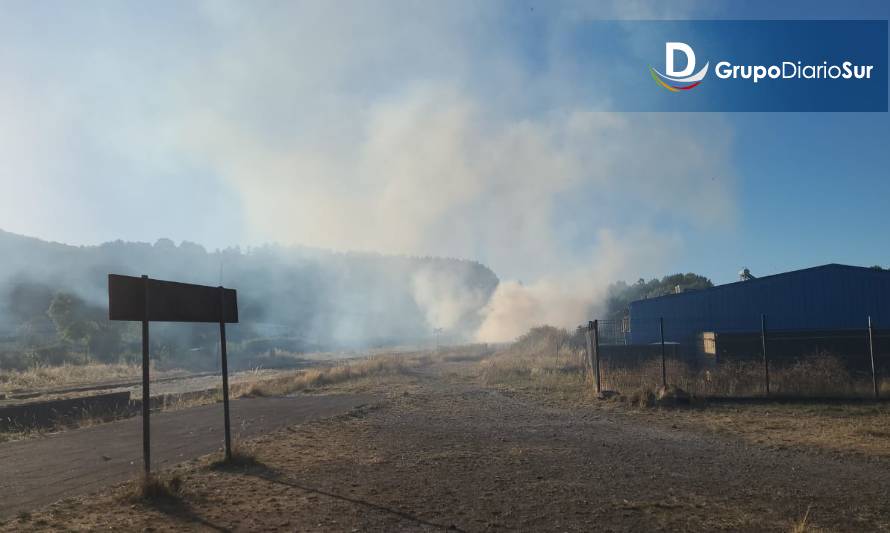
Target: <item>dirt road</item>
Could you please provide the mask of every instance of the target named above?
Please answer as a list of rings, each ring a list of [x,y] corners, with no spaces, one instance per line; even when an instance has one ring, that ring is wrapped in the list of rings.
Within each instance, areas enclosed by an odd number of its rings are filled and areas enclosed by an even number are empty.
[[[535,401],[465,383],[427,380],[418,392],[404,397],[393,406],[341,425],[318,424],[278,447],[271,446],[266,456],[274,474],[268,488],[288,482],[296,495],[315,494],[317,504],[293,510],[293,515],[311,517],[312,524],[301,520],[296,529],[393,531],[452,527],[467,531],[517,530],[522,531],[711,531],[716,530],[787,531],[809,511],[808,524],[837,531],[890,531],[890,464],[885,460],[832,455],[805,449],[776,449],[747,444],[741,440],[643,423],[619,413],[585,409],[547,407]],[[261,527],[270,523],[258,518],[256,522],[236,524],[234,529]],[[311,452],[298,458],[286,452],[294,448]],[[289,516],[281,509],[276,517]]]
[[[621,411],[589,405],[549,405],[536,398],[482,386],[474,376],[445,371],[394,377],[375,386],[387,396],[372,408],[354,410],[350,416],[308,422],[253,439],[251,444],[262,464],[242,470],[220,471],[199,464],[182,471],[183,491],[177,505],[132,505],[108,493],[79,499],[8,522],[5,527],[137,530],[148,527],[155,531],[207,530],[226,531],[430,531],[448,529],[467,531],[788,531],[808,513],[808,531],[890,531],[890,462],[884,458],[836,454],[805,447],[770,447],[652,420],[645,421]],[[43,478],[65,479],[59,471]]]
[[[64,497],[80,495],[128,479],[142,471],[142,417],[53,434],[45,438],[0,444],[0,517],[8,517],[20,510],[30,509]],[[212,452],[222,447],[223,435],[222,403],[182,410],[152,414],[152,451],[153,469],[162,468]],[[358,395],[307,395],[295,397],[242,399],[231,403],[233,439],[247,438],[269,432],[284,426],[339,414],[371,401],[370,397]]]

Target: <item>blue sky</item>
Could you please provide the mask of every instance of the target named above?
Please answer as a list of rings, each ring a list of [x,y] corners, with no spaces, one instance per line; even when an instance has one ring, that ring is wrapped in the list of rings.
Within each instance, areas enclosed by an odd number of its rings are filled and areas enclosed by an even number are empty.
[[[211,248],[275,241],[332,248],[468,257],[488,263],[503,278],[571,291],[579,279],[594,279],[593,292],[607,280],[692,270],[728,282],[743,265],[760,275],[830,262],[890,266],[890,182],[887,178],[890,132],[888,113],[613,113],[616,95],[601,67],[607,50],[586,50],[571,36],[595,19],[754,19],[811,18],[888,19],[887,2],[516,2],[427,3],[217,2],[100,3],[0,2],[0,186],[0,229],[83,245],[115,239],[153,241],[160,237],[197,241]],[[641,84],[653,83],[641,67]]]

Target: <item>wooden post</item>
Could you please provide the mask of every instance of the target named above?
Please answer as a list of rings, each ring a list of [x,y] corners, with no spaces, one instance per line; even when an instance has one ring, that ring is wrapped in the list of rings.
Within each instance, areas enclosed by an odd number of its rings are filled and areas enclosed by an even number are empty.
[[[587,358],[588,368],[592,373],[594,368],[593,357],[592,338],[593,322],[589,320],[587,329],[585,333],[586,341],[586,352]]]
[[[230,423],[229,396],[228,380],[227,357],[227,348],[224,305],[225,305],[224,290],[222,286],[219,287],[220,301],[220,320],[219,324],[220,330],[220,346],[222,373],[223,395],[225,446],[225,455],[226,461],[231,461],[232,457]]]
[[[666,379],[666,362],[665,349],[664,326],[663,317],[660,317],[660,325],[661,347],[661,359],[662,381],[662,385],[665,390],[667,388]]]
[[[596,391],[599,395],[601,391],[600,360],[599,346],[598,325],[598,320],[593,320],[593,341],[595,369],[595,375]]]
[[[766,322],[765,315],[761,314],[761,333],[762,355],[764,368],[765,388],[766,395],[770,396],[769,364],[766,340]]]
[[[868,316],[868,330],[869,348],[873,386],[874,398],[879,400],[879,390],[876,372],[876,368],[874,351],[873,340],[873,329],[871,316]]]
[[[556,357],[555,366],[559,367],[559,357],[560,343],[559,334],[557,334],[557,337],[555,341],[556,343]]]
[[[148,275],[142,275],[144,288],[145,312],[142,322],[142,415],[143,429],[142,427],[144,470],[147,477],[150,473],[150,399],[149,382],[150,378],[149,371],[150,366],[149,347],[148,294]]]

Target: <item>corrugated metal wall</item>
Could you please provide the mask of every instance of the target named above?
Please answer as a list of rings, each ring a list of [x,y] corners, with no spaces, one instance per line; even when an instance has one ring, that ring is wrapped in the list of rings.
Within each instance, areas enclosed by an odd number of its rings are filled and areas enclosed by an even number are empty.
[[[663,316],[666,342],[692,343],[698,333],[704,331],[729,332],[760,331],[760,314],[766,314],[768,330],[865,329],[868,314],[872,316],[875,327],[890,328],[890,272],[840,265],[826,265],[818,267],[724,285],[709,289],[632,302],[630,306],[630,339],[633,344],[646,344],[660,341],[658,319]]]

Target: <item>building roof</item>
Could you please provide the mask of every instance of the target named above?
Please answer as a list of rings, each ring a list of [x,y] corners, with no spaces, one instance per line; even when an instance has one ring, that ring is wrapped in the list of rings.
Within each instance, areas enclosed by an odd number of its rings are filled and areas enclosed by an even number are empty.
[[[791,277],[801,273],[822,270],[848,270],[863,273],[882,274],[890,276],[890,270],[879,270],[869,267],[865,267],[831,263],[822,265],[791,271],[759,277],[753,279],[728,283],[704,289],[698,289],[680,293],[673,293],[655,297],[636,300],[631,303],[673,298],[683,297],[684,295],[706,293],[709,291],[716,291],[721,289],[743,285],[747,287],[756,285],[765,281],[774,280],[786,277]]]

